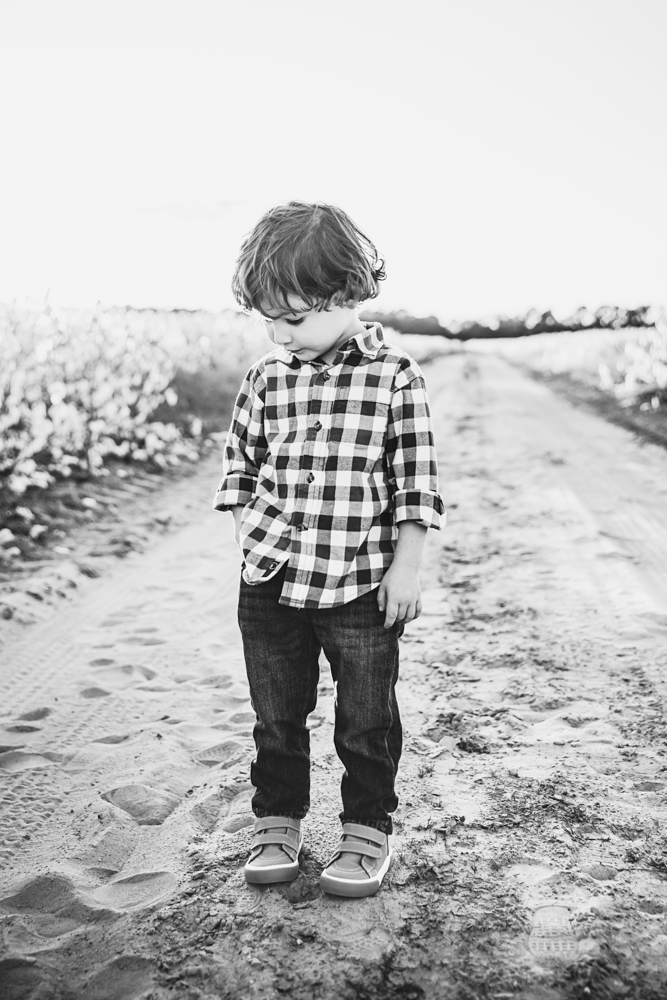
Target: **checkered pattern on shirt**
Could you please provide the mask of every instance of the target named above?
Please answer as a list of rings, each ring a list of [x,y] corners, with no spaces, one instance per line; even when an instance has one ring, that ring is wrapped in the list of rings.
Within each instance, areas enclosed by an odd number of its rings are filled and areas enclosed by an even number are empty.
[[[262,583],[278,572],[283,563],[288,562],[280,603],[295,607],[330,607],[346,603],[377,586],[392,561],[398,523],[409,518],[438,529],[445,508],[438,493],[436,459],[427,397],[421,370],[405,352],[385,342],[380,324],[372,324],[340,348],[331,367],[320,361],[304,362],[280,348],[255,363],[244,380],[237,399],[225,449],[223,475],[213,506],[222,511],[243,504],[241,543],[245,563],[244,578],[248,584]]]

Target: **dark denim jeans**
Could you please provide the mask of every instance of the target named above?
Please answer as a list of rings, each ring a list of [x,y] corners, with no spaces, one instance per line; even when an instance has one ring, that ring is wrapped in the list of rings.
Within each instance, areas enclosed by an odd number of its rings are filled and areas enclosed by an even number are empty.
[[[345,769],[341,786],[343,808],[340,821],[362,823],[389,834],[393,831],[390,813],[396,809],[395,778],[402,749],[402,728],[394,689],[398,675],[400,626],[384,629],[384,614],[377,608],[377,589],[343,605],[325,609],[298,609],[278,604],[285,568],[272,579],[259,585],[240,584],[239,617],[251,697],[257,720],[254,730],[256,757],[251,766],[251,780],[256,789],[251,805],[256,816],[279,815],[302,819],[310,806],[310,745],[306,719],[316,705],[319,676],[318,658],[322,648],[329,661],[336,689],[334,745]]]

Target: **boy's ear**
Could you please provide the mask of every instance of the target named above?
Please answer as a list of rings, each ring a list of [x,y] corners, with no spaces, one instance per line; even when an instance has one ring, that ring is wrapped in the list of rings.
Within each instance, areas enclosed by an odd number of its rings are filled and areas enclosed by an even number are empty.
[[[359,300],[353,299],[355,298],[350,298],[343,303],[345,307],[352,309],[357,307],[359,304]]]

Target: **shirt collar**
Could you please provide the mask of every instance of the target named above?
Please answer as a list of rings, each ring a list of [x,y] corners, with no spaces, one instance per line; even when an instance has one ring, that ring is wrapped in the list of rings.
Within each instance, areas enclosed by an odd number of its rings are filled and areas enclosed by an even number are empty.
[[[381,324],[377,322],[367,322],[363,324],[364,330],[353,336],[339,348],[333,362],[334,365],[342,362],[351,355],[356,353],[372,358],[376,356],[384,345],[384,336]],[[292,368],[298,368],[303,364],[297,357],[280,346],[275,353],[276,358]]]
[[[339,348],[334,363],[350,354],[357,352],[370,357],[375,357],[378,353],[384,344],[384,339],[383,330],[381,324],[376,322],[364,323],[364,330],[354,336]]]

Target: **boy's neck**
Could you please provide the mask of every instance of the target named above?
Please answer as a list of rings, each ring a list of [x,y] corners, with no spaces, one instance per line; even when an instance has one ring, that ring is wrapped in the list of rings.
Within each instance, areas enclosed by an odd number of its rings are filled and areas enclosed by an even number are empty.
[[[328,365],[332,365],[339,350],[351,339],[361,333],[365,333],[366,329],[355,310],[350,322],[341,336],[335,344],[316,359]]]

